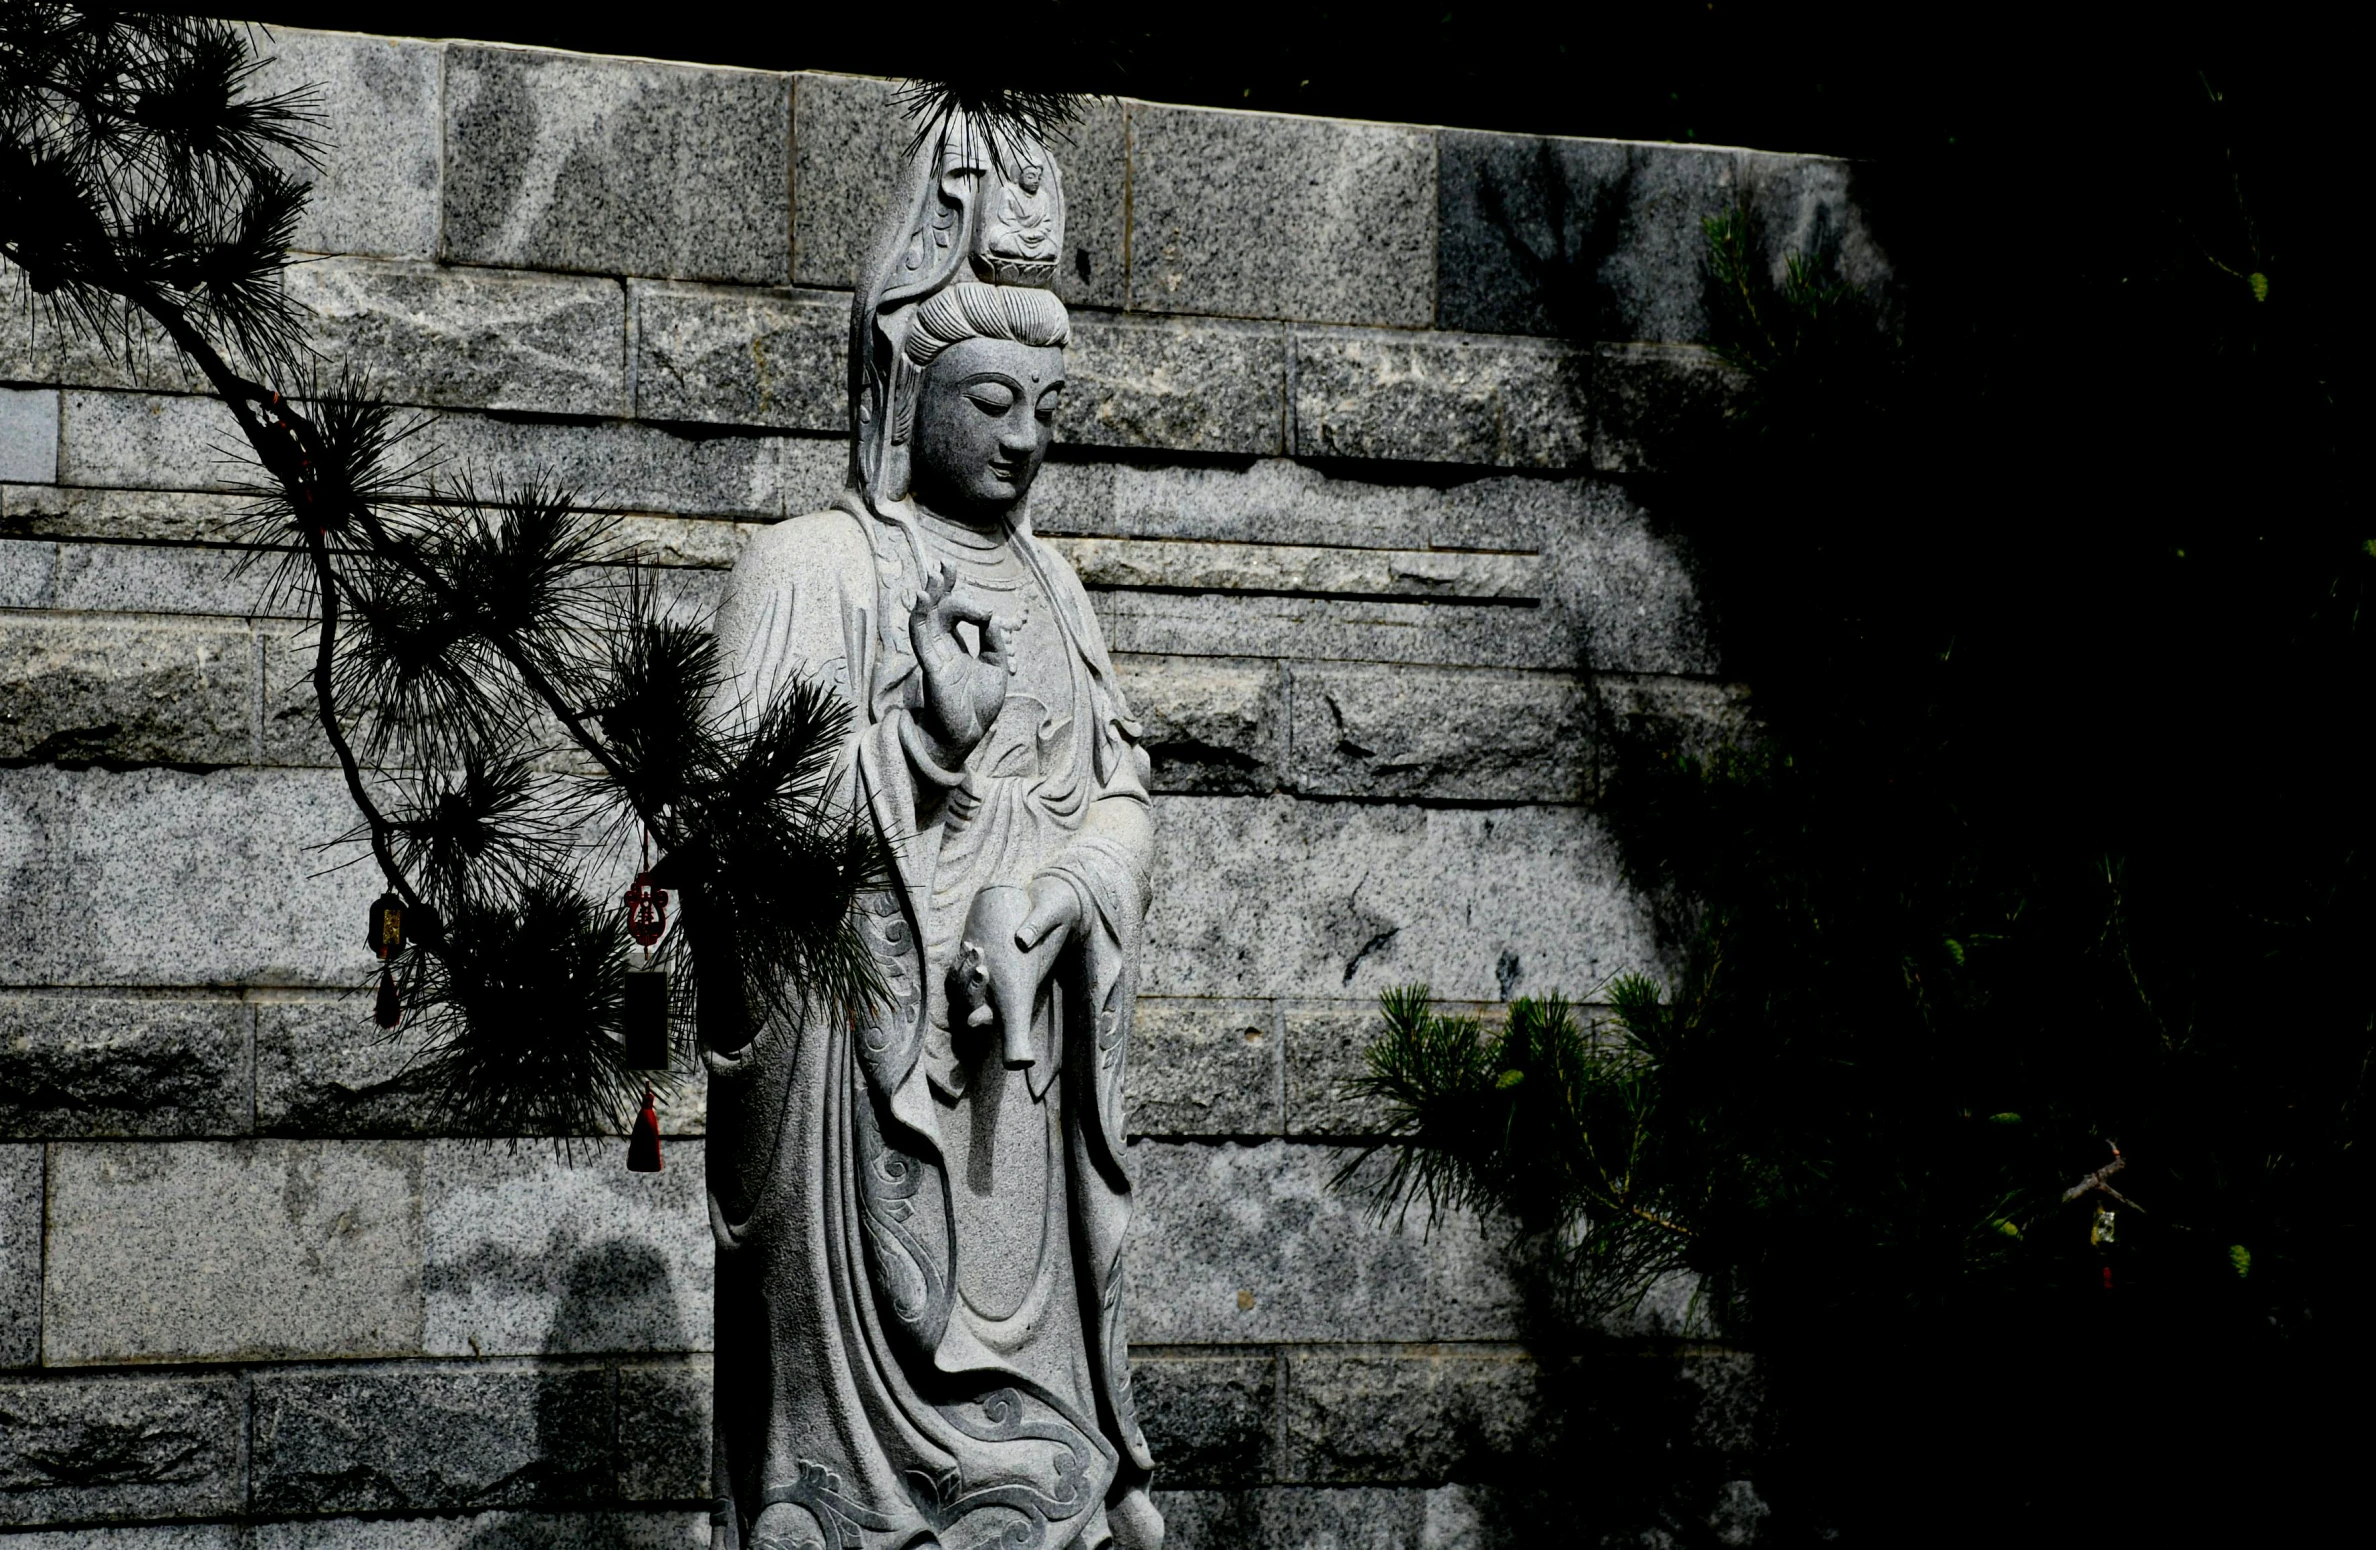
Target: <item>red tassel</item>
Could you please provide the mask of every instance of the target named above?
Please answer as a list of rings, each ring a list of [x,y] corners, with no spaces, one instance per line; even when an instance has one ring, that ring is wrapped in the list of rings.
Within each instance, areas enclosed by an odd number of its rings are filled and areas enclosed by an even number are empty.
[[[390,969],[383,964],[374,1009],[375,1022],[384,1030],[395,1030],[402,1020],[402,1009]]]
[[[2102,1286],[2104,1291],[2108,1293],[2113,1289],[2112,1267],[2107,1264],[2102,1267]]]
[[[635,1122],[630,1140],[627,1163],[628,1171],[651,1173],[662,1171],[663,1167],[660,1136],[652,1089],[647,1086],[642,1108]]]

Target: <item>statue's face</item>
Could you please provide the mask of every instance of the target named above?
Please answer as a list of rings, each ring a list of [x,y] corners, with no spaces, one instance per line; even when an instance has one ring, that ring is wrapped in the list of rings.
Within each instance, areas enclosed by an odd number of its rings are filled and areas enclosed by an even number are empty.
[[[1051,441],[1051,423],[1064,381],[1062,349],[971,338],[947,347],[927,368],[918,405],[911,479],[917,496],[931,511],[961,520],[987,522],[1003,518],[1028,491]]]

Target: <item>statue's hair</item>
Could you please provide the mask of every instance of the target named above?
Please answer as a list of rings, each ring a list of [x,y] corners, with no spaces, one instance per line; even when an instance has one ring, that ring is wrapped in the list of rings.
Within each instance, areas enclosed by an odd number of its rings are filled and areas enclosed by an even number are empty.
[[[1069,318],[1062,301],[1049,290],[1026,286],[962,281],[938,291],[919,306],[907,329],[903,351],[909,363],[920,372],[948,346],[973,338],[995,339],[1035,346],[1063,346],[1069,341]]]

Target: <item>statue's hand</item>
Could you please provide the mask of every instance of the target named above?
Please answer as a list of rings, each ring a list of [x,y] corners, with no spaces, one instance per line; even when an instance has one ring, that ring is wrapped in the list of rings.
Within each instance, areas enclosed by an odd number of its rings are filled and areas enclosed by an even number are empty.
[[[960,942],[956,965],[957,988],[969,1028],[999,1027],[1006,1064],[1019,1067],[1035,1063],[1030,1038],[1033,1013],[1045,981],[1080,921],[1081,906],[1074,888],[1060,878],[1044,877],[1034,882],[1028,892],[1011,886],[986,887],[976,897]]]
[[[1021,627],[957,597],[955,568],[945,562],[926,579],[911,608],[910,637],[923,677],[925,729],[957,760],[962,760],[989,730],[1005,700],[1012,663],[1007,641],[1008,629]],[[969,653],[956,633],[959,623],[972,623],[980,633],[980,657]]]

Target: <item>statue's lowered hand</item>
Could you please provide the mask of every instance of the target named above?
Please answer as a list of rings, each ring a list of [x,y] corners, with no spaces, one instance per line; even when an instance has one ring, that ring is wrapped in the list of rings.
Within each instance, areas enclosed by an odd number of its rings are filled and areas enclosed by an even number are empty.
[[[1012,664],[1007,637],[1009,630],[1021,628],[1020,621],[1008,621],[957,595],[955,569],[945,561],[925,581],[911,607],[910,636],[922,675],[926,728],[958,761],[971,752],[995,721],[1006,695]],[[980,634],[980,656],[970,653],[956,633],[961,623],[972,623]]]
[[[1072,888],[1060,881],[1043,879],[1028,890],[1010,885],[985,886],[973,899],[957,956],[958,989],[969,1008],[968,1027],[999,1026],[1005,1063],[1011,1067],[1030,1067],[1038,1057],[1030,1042],[1037,1002],[1048,975],[1079,917],[1079,904]]]

